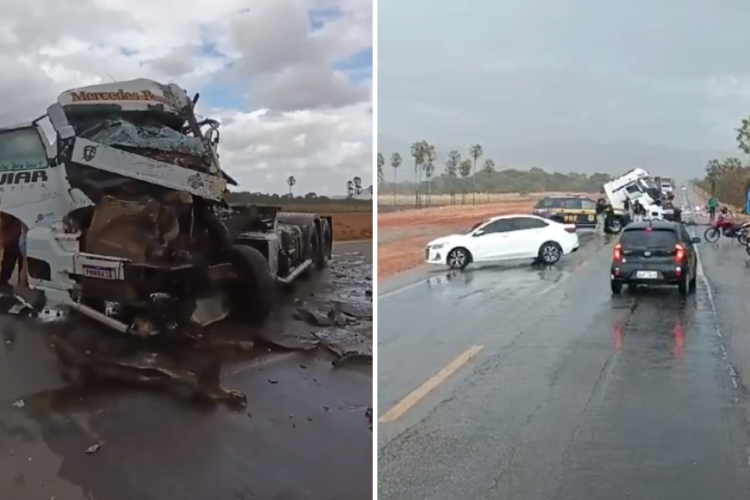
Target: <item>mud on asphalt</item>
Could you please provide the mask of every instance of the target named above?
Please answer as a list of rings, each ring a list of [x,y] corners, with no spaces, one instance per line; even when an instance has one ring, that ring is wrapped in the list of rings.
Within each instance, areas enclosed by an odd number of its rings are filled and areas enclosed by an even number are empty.
[[[0,331],[5,351],[0,353],[0,498],[92,498],[110,500],[184,498],[231,498],[364,498],[371,493],[372,345],[372,243],[337,244],[329,268],[321,275],[294,287],[264,326],[253,328],[226,321],[205,333],[197,348],[167,349],[161,346],[140,346],[78,318],[65,318],[56,314],[34,319],[0,315]],[[99,355],[109,355],[120,364],[103,379],[86,380],[82,388],[61,377],[60,368],[50,342],[56,335]],[[235,393],[246,396],[246,407],[226,407],[199,403]],[[156,386],[158,391],[136,386],[133,382]]]

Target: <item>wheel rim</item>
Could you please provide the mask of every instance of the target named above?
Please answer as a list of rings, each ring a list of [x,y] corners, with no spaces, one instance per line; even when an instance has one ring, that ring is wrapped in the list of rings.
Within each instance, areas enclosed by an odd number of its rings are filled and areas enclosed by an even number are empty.
[[[542,258],[545,262],[550,263],[556,261],[559,257],[559,249],[555,246],[549,245],[542,248]]]
[[[705,235],[705,239],[711,242],[717,241],[720,235],[720,234],[718,230],[714,228],[711,228],[706,231]]]
[[[460,251],[455,250],[450,253],[448,261],[450,267],[459,268],[466,264],[466,255]]]

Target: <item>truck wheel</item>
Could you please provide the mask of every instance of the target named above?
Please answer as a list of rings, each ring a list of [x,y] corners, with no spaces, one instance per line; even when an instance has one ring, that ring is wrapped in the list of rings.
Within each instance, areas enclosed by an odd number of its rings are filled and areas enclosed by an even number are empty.
[[[312,226],[306,237],[306,252],[305,254],[307,258],[311,258],[313,262],[300,276],[305,279],[310,279],[315,269],[317,269],[319,260],[322,258],[322,253],[318,231],[316,227]]]
[[[621,218],[617,217],[612,217],[614,218],[609,219],[607,229],[609,233],[614,234],[618,234],[622,229],[622,222]]]
[[[319,259],[316,264],[316,267],[320,270],[327,267],[330,255],[328,250],[332,240],[332,230],[327,219],[320,219],[320,236],[321,250],[319,255]]]
[[[275,303],[276,284],[266,260],[262,253],[253,247],[242,245],[232,245],[228,250],[228,258],[230,262],[242,278],[231,287],[232,298],[235,304],[235,312],[248,321],[261,322],[268,317]]]

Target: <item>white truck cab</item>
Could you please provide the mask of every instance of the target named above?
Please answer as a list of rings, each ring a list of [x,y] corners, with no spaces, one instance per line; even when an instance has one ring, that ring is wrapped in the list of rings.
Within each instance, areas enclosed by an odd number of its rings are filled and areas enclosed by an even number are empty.
[[[660,189],[652,180],[649,174],[645,169],[639,168],[634,168],[625,174],[614,179],[603,186],[605,193],[613,207],[619,209],[624,209],[624,203],[626,199],[630,201],[631,205],[637,200],[646,208],[646,219],[664,219],[664,208],[656,202],[661,199],[661,193]]]

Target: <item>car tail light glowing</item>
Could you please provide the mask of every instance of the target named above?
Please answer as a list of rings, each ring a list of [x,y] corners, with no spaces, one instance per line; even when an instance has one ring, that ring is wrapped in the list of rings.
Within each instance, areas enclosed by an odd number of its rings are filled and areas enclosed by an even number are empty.
[[[622,245],[619,243],[615,245],[613,255],[613,259],[615,263],[620,263],[622,260]]]
[[[677,244],[675,246],[675,260],[677,263],[681,263],[685,259],[686,255],[686,251],[684,246]]]
[[[573,225],[566,225],[564,229],[565,229],[566,232],[571,233],[576,233],[576,227]]]

